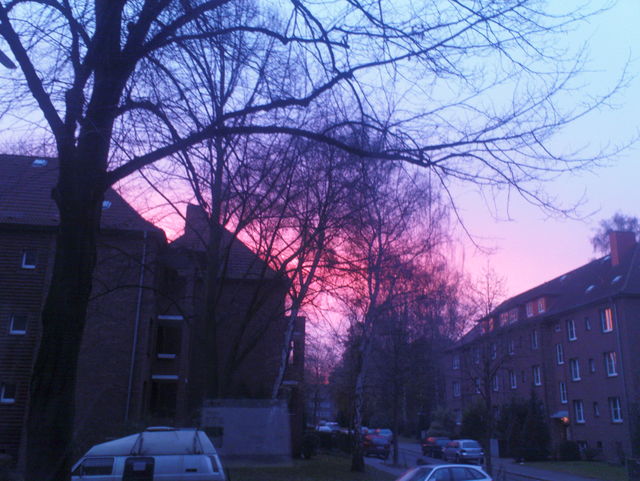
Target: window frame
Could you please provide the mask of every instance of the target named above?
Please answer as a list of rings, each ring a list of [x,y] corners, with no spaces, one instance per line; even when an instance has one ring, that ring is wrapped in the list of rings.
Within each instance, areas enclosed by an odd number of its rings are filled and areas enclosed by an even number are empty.
[[[534,386],[541,386],[542,384],[542,376],[541,369],[540,365],[535,365],[533,366],[532,367],[532,373]]]
[[[21,264],[21,268],[31,270],[37,268],[37,249],[23,249],[22,251]],[[33,258],[31,263],[29,257],[32,256]]]
[[[615,351],[610,351],[605,353],[604,352],[605,368],[607,377],[614,377],[618,376],[617,367],[617,357]]]
[[[530,337],[531,345],[531,349],[535,350],[539,349],[539,336],[538,329],[534,328],[531,333]]]
[[[571,380],[575,382],[580,381],[581,379],[580,370],[579,359],[577,358],[572,358],[569,363],[570,365]]]
[[[556,361],[558,365],[562,365],[565,364],[564,355],[563,345],[561,343],[557,343],[559,344],[556,344]]]
[[[513,389],[517,389],[517,376],[515,372],[513,371],[509,371],[510,384],[510,388]]]
[[[26,335],[27,331],[28,321],[28,316],[25,314],[19,314],[13,313],[10,318],[9,331],[9,335]],[[15,318],[24,318],[24,329],[15,329]]]
[[[573,400],[573,404],[574,412],[575,423],[580,424],[585,424],[586,420],[584,412],[584,404],[582,400],[580,399],[576,399],[578,400]]]
[[[612,423],[621,423],[623,422],[621,402],[620,397],[616,396],[608,398],[610,411],[610,418]]]
[[[460,368],[460,356],[459,354],[455,354],[452,359],[452,369],[455,370],[459,370]]]
[[[526,316],[527,318],[532,317],[534,316],[533,301],[529,301],[531,302],[526,303]]]
[[[576,330],[575,321],[574,319],[570,319],[566,321],[567,337],[568,341],[573,342],[577,340],[577,334]]]
[[[2,383],[0,386],[0,404],[14,404],[16,401],[17,389],[17,385],[13,383]],[[11,388],[12,396],[11,396],[6,393],[10,390],[7,388]]]
[[[602,333],[607,333],[612,332],[614,328],[613,311],[611,307],[608,307],[600,309],[600,317],[601,329]]]
[[[564,381],[560,381],[562,382],[559,382],[559,386],[560,400],[561,404],[567,404],[568,402],[568,395],[566,383]]]
[[[452,384],[452,388],[453,396],[454,398],[458,398],[461,397],[461,389],[460,382],[458,381],[454,381]]]

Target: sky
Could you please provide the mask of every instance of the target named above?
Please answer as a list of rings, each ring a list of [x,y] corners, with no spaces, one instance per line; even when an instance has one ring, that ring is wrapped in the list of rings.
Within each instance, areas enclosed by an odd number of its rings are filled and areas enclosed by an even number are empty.
[[[562,206],[579,205],[576,215],[569,218],[542,211],[517,198],[498,198],[493,208],[477,193],[468,188],[460,188],[457,192],[458,205],[466,228],[473,236],[475,241],[492,252],[488,253],[477,250],[461,228],[457,228],[461,264],[468,275],[478,276],[487,265],[505,279],[508,296],[516,295],[584,264],[595,257],[590,240],[600,220],[611,217],[618,211],[629,215],[640,216],[640,144],[616,155],[589,171],[565,175],[544,185],[545,190],[555,196]],[[628,61],[629,83],[616,99],[613,110],[596,112],[561,134],[555,141],[561,146],[571,149],[588,143],[593,146],[622,145],[640,132],[640,12],[640,0],[619,0],[612,9],[592,19],[574,34],[576,41],[585,40],[589,42],[589,71],[585,73],[585,80],[590,86],[601,88],[603,92],[614,83]]]

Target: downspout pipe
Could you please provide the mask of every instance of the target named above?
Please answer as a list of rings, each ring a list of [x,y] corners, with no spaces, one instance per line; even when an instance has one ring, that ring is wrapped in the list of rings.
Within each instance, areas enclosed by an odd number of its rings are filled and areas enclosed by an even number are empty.
[[[131,353],[128,384],[124,419],[126,423],[129,420],[133,386],[136,353],[138,344],[138,333],[141,316],[143,291],[144,285],[147,251],[148,231],[145,230],[143,234],[143,246],[139,277],[139,283],[137,299],[136,312],[134,324],[133,339]]]

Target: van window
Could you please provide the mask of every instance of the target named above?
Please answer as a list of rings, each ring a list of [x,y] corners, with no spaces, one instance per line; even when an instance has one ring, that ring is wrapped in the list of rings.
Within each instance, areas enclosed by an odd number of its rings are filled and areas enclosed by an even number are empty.
[[[211,466],[212,470],[214,473],[218,473],[219,471],[218,461],[217,460],[215,456],[210,456]]]
[[[153,481],[154,471],[154,458],[150,457],[132,457],[126,459],[122,481]]]
[[[87,476],[108,475],[112,474],[114,458],[110,457],[106,457],[102,458],[87,458],[79,465],[73,473],[74,476]]]

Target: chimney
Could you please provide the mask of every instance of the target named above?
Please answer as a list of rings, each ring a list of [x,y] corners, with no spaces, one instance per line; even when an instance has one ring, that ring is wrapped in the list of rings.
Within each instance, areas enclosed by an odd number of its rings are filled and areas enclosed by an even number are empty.
[[[611,265],[614,266],[619,265],[621,261],[636,245],[635,234],[634,232],[622,231],[611,231],[609,234],[611,258]]]

